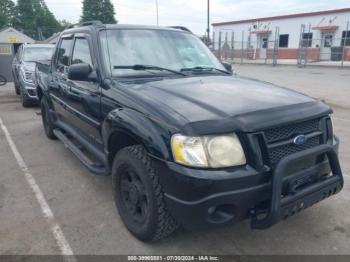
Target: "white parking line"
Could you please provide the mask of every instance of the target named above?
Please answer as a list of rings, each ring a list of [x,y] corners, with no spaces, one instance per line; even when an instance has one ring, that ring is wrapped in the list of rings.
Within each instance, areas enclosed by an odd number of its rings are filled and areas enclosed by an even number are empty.
[[[4,133],[8,143],[20,168],[24,174],[27,182],[31,188],[39,204],[44,217],[46,218],[49,224],[52,233],[62,254],[65,260],[71,262],[75,262],[76,260],[73,252],[71,248],[64,235],[62,230],[55,220],[54,215],[44,196],[42,192],[31,173],[30,173],[28,168],[12,139],[12,138],[7,128],[0,117],[0,124],[1,128]]]

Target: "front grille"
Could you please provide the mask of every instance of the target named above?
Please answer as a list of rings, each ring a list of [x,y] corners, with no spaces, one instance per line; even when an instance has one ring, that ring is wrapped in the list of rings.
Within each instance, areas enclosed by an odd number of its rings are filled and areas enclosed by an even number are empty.
[[[286,126],[277,127],[265,130],[264,132],[270,163],[273,167],[283,158],[289,155],[308,149],[312,148],[321,144],[322,131],[320,128],[320,119],[314,119],[294,124],[284,125]],[[308,138],[305,144],[299,145],[293,143],[293,138],[298,135],[311,135],[313,136]]]
[[[286,125],[281,127],[272,128],[264,131],[265,136],[268,143],[276,142],[277,141],[289,139],[293,136],[300,134],[305,134],[319,130],[319,125],[320,119],[312,119],[314,120],[310,120],[295,124]]]
[[[315,146],[320,145],[320,141],[319,137],[315,137],[308,139],[306,143],[302,145],[289,144],[274,148],[269,150],[269,155],[272,165],[274,165],[277,163],[283,158],[291,154],[315,147]]]

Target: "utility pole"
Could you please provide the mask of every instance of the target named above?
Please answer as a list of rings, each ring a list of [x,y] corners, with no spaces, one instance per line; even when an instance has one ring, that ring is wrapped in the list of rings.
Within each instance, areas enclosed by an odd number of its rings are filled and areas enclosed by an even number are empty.
[[[157,26],[159,26],[159,17],[158,4],[158,0],[156,0],[156,16]]]
[[[207,0],[207,43],[209,46],[210,42],[210,0]]]

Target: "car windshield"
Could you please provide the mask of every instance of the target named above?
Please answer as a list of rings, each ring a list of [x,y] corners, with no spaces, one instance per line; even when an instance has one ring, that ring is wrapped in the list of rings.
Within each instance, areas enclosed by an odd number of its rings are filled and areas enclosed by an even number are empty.
[[[180,72],[187,68],[186,73],[192,68],[218,69],[225,71],[225,69],[213,54],[199,38],[189,33],[172,30],[132,29],[114,29],[101,31],[101,39],[106,67],[110,70],[112,75],[117,77],[141,75],[153,73],[154,74],[169,74],[169,71],[152,71],[152,69],[141,71],[130,67],[135,65],[156,66]],[[221,73],[217,70],[202,70],[208,73]]]
[[[26,48],[25,48],[23,56],[23,61],[28,62],[36,62],[46,60],[50,60],[53,54],[54,48],[55,47],[28,47]]]

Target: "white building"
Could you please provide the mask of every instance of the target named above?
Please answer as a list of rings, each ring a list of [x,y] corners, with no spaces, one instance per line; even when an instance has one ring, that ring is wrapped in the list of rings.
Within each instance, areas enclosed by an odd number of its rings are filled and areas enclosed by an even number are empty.
[[[220,42],[221,49],[225,48],[224,43],[234,43],[233,47],[234,51],[239,53],[242,49],[249,49],[253,52],[246,52],[246,56],[250,55],[249,59],[264,59],[269,54],[268,50],[273,49],[276,44],[278,50],[277,55],[279,59],[296,59],[298,56],[298,51],[303,48],[307,48],[307,57],[312,60],[338,60],[344,57],[344,59],[350,61],[350,8],[345,8],[341,9],[314,12],[250,19],[243,20],[213,23],[213,36],[216,49],[220,48],[218,44]]]
[[[0,74],[6,77],[8,81],[12,81],[11,65],[15,54],[19,46],[24,43],[35,43],[35,40],[22,33],[15,29],[11,27],[0,29]]]

